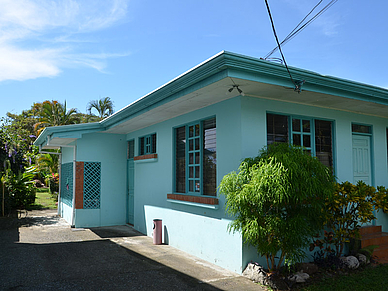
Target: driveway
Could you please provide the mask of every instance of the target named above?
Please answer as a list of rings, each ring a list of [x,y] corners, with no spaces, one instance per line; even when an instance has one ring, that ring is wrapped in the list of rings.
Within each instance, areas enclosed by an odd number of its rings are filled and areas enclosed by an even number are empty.
[[[167,245],[153,245],[151,238],[145,236],[128,226],[103,227],[86,229],[76,229],[72,228],[52,210],[30,212],[22,214],[22,218],[0,218],[0,290],[7,290],[265,290],[260,286],[241,276],[187,254]]]

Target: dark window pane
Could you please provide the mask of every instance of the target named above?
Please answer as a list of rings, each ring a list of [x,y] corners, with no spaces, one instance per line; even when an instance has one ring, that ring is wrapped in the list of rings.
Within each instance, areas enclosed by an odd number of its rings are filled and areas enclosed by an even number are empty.
[[[189,138],[193,137],[194,135],[194,126],[190,126],[189,129]]]
[[[302,120],[303,130],[303,132],[308,132],[308,134],[311,130],[310,129],[310,120]]]
[[[127,158],[129,159],[133,159],[135,154],[134,151],[134,140],[130,140],[129,142],[128,140]]]
[[[295,132],[299,132],[301,131],[300,120],[301,119],[293,119],[292,122],[292,130]]]
[[[195,154],[195,164],[198,164],[196,165],[200,164],[200,154],[201,153],[197,152]]]
[[[293,145],[297,146],[301,146],[301,135],[299,134],[293,134]]]
[[[151,153],[156,153],[156,134],[152,134],[151,138],[152,140],[152,144]]]
[[[141,137],[139,140],[139,155],[143,155],[145,154],[144,141],[144,137]]]
[[[194,147],[193,145],[194,141],[192,138],[190,141],[189,139],[189,151],[193,151]]]
[[[190,166],[189,169],[189,178],[194,178],[194,167]]]
[[[352,124],[352,132],[361,133],[371,134],[372,133],[371,126],[362,125],[358,124]]]
[[[271,114],[267,114],[267,145],[271,144],[275,142],[287,143],[288,141],[288,117],[283,115]]]
[[[176,134],[175,138],[176,142],[175,148],[176,146],[176,155],[175,153],[176,159],[175,168],[176,174],[175,181],[176,179],[175,191],[178,193],[185,193],[186,191],[186,177],[185,173],[186,165],[186,131],[184,125],[183,127],[177,128],[176,130]]]
[[[216,196],[216,119],[212,118],[203,122],[203,166],[202,164],[203,170],[203,194],[206,195]]]
[[[333,167],[333,162],[332,139],[332,122],[328,121],[319,120],[315,120],[315,146],[316,156],[321,162],[323,164],[331,168]]]
[[[201,125],[197,124],[195,126],[195,136],[199,136],[200,134],[200,126]]]
[[[200,139],[198,138],[199,139],[195,139],[195,150],[200,150]]]
[[[194,192],[194,181],[193,180],[189,180],[189,192]]]
[[[310,148],[311,146],[311,136],[309,135],[303,135],[303,147]]]

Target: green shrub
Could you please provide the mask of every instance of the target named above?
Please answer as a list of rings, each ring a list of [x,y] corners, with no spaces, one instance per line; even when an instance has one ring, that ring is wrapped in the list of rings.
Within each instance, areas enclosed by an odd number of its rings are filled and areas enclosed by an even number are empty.
[[[241,164],[238,171],[230,173],[223,178],[219,187],[220,193],[226,195],[226,210],[233,218],[228,230],[241,232],[245,243],[255,246],[259,255],[266,257],[269,270],[277,270],[284,260],[291,263],[301,261],[306,255],[302,248],[308,247],[308,239],[321,230],[325,217],[326,197],[332,197],[335,178],[331,171],[308,153],[300,148],[285,144],[275,144],[263,149],[257,157],[244,160]]]
[[[6,174],[4,177],[3,181],[8,199],[8,208],[15,209],[22,209],[34,203],[36,195],[36,189],[33,184],[33,180],[35,168],[31,167],[26,169],[24,173],[19,172],[18,174],[14,174],[11,170],[7,170]]]
[[[344,246],[345,244],[350,242],[350,239],[359,237],[359,229],[364,223],[368,223],[375,219],[374,210],[384,210],[388,209],[386,190],[384,187],[378,187],[378,192],[374,187],[367,185],[362,181],[358,181],[357,185],[352,184],[349,182],[344,182],[336,185],[334,195],[331,199],[326,199],[326,204],[327,208],[325,225],[332,231],[333,235],[332,242],[335,247],[335,252],[338,257],[343,254]]]

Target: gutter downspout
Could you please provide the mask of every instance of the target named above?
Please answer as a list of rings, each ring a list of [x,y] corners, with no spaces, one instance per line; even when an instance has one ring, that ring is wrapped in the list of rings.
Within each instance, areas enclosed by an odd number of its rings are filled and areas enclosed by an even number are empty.
[[[62,147],[66,147],[73,148],[73,193],[72,206],[72,210],[71,227],[74,228],[75,226],[75,193],[76,173],[76,145],[62,145],[50,144],[50,140],[48,136],[47,138],[47,146],[56,146],[62,148]]]

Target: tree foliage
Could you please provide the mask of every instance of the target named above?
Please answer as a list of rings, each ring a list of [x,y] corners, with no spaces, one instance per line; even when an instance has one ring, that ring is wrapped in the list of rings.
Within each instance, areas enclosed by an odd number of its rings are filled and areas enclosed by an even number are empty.
[[[308,153],[300,148],[285,144],[275,144],[263,149],[257,157],[244,160],[237,171],[224,176],[219,187],[220,193],[226,195],[226,210],[233,218],[228,230],[241,232],[245,243],[256,247],[259,255],[266,257],[269,270],[277,270],[284,260],[294,262],[302,260],[305,256],[303,248],[308,246],[310,238],[321,229],[325,218],[324,214],[326,207],[325,198],[332,196],[335,179],[331,171]]]
[[[78,111],[74,108],[67,110],[66,100],[63,104],[56,101],[44,101],[39,114],[39,120],[34,126],[37,132],[37,136],[45,127],[51,126],[55,126],[66,125],[72,124],[79,123],[79,119],[75,115]]]
[[[46,101],[34,103],[29,109],[23,110],[21,114],[17,114],[7,113],[7,117],[0,118],[0,177],[5,190],[5,199],[7,203],[8,211],[14,207],[20,207],[25,204],[31,202],[34,196],[31,183],[25,184],[25,179],[32,176],[26,174],[26,169],[30,166],[36,163],[37,169],[37,173],[34,172],[35,178],[41,179],[45,176],[50,182],[50,188],[57,192],[58,184],[58,155],[39,155],[37,147],[33,146],[33,142],[40,133],[46,127],[80,123],[95,122],[101,120],[96,115],[80,113],[75,108],[68,109],[66,102],[62,103],[54,100],[50,101]],[[108,97],[101,100],[103,102],[99,106],[103,114],[109,114],[113,113],[113,102]],[[23,196],[26,200],[22,201]]]
[[[107,117],[112,114],[113,114],[114,110],[113,109],[113,103],[109,96],[98,100],[94,100],[90,101],[87,107],[87,109],[90,115],[92,114],[92,110],[94,109],[97,111],[99,119],[101,120]]]

